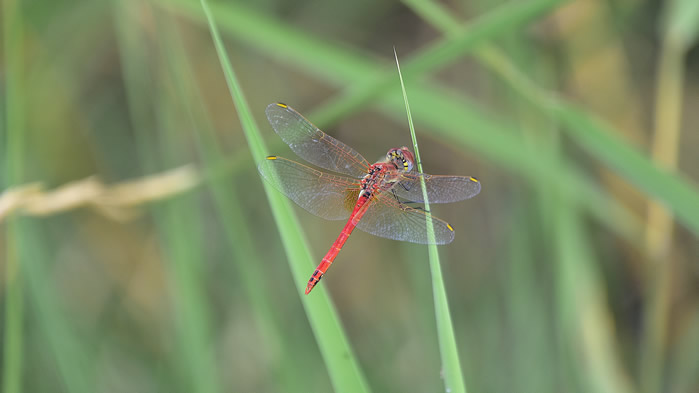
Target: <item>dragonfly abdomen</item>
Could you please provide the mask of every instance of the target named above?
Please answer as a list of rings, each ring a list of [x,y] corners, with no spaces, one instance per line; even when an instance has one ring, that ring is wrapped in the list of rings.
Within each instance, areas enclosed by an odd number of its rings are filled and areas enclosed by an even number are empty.
[[[369,195],[361,195],[345,226],[340,234],[324,257],[312,275],[307,284],[305,294],[309,294],[321,279],[337,256],[359,221],[366,211],[368,205]]]

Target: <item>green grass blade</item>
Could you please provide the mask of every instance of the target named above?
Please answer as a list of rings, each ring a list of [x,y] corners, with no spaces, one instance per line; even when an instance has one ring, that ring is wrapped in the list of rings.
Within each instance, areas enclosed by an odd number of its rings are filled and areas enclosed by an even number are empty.
[[[41,339],[45,340],[46,348],[42,353],[46,363],[56,367],[61,387],[69,392],[84,393],[94,391],[93,381],[94,371],[85,351],[87,340],[78,340],[75,331],[60,302],[48,262],[49,244],[36,220],[23,217],[10,217],[7,226],[7,241],[6,255],[7,287],[4,333],[2,383],[3,392],[10,393],[21,392],[26,382],[22,381],[26,349],[24,335],[28,328],[24,326],[26,303],[28,311],[38,323]],[[5,186],[17,185],[28,181],[30,149],[26,114],[33,110],[28,103],[26,82],[30,80],[23,50],[23,14],[17,1],[3,2],[3,32],[5,68],[5,107],[6,121],[3,125],[5,140]],[[30,302],[25,303],[24,292],[25,288]]]
[[[203,160],[204,170],[207,175],[205,184],[209,188],[216,208],[233,263],[236,268],[232,278],[241,288],[253,314],[258,335],[264,340],[264,345],[258,345],[260,351],[268,350],[267,356],[272,357],[281,352],[278,360],[269,366],[269,372],[278,377],[270,384],[278,391],[302,391],[307,388],[307,382],[302,376],[306,365],[294,360],[296,356],[293,352],[289,341],[284,334],[285,322],[279,320],[269,291],[271,284],[257,278],[264,276],[266,266],[248,261],[260,260],[260,253],[254,246],[254,240],[251,232],[238,230],[251,224],[245,220],[239,195],[230,186],[230,173],[225,176],[220,175],[221,169],[232,161],[226,157],[214,132],[214,128],[203,104],[204,99],[198,86],[193,79],[194,74],[180,36],[171,19],[162,24],[163,30],[161,37],[168,55],[168,64],[172,69],[172,84],[175,88],[182,107],[185,108],[199,156]],[[248,164],[251,160],[250,154],[233,154],[244,158]],[[234,174],[238,176],[244,167],[240,164]],[[251,166],[245,165],[246,170]]]
[[[442,33],[454,33],[462,28],[462,24],[457,21],[448,11],[437,3],[429,0],[403,0],[402,2],[413,10],[420,17],[434,27],[442,31]]]
[[[668,324],[672,308],[673,272],[677,270],[676,261],[671,256],[675,238],[675,219],[662,204],[651,200],[648,205],[645,240],[648,258],[646,273],[650,283],[646,288],[647,309],[644,313],[643,330],[639,360],[639,370],[641,391],[648,393],[662,390],[668,372],[663,365],[667,363],[669,355],[667,345],[670,330]],[[682,125],[683,91],[685,87],[685,69],[686,53],[696,41],[699,30],[699,2],[682,0],[666,2],[664,9],[665,23],[657,69],[654,121],[654,132],[652,142],[652,157],[657,164],[671,172],[678,168]]]
[[[446,291],[441,269],[439,254],[434,236],[434,229],[431,221],[427,221],[428,239],[432,239],[428,247],[428,254],[432,281],[436,323],[446,392],[465,393],[466,389],[464,378],[462,374],[457,345],[447,299]],[[418,145],[406,90],[397,55],[394,48],[394,53],[410,130],[418,171],[424,173],[420,157]],[[429,203],[424,178],[420,177],[425,210],[430,211]]]
[[[699,37],[699,2],[692,0],[672,0],[666,3],[663,11],[664,33],[667,39],[670,43],[678,48],[680,52],[684,52],[690,49],[696,42]]]
[[[614,336],[613,320],[607,307],[607,296],[592,253],[593,247],[588,244],[578,210],[560,198],[552,208],[556,209],[553,239],[555,243],[558,263],[556,267],[558,276],[555,281],[557,288],[556,303],[562,331],[561,343],[562,357],[571,363],[569,369],[572,376],[567,382],[584,387],[583,391],[590,391],[608,393],[630,393],[635,391],[627,374],[621,365]]]
[[[699,385],[699,354],[696,350],[699,346],[699,314],[695,313],[686,316],[682,324],[682,332],[679,337],[673,338],[672,352],[672,357],[668,363],[669,367],[668,374],[670,374],[666,386],[668,391],[675,392],[690,392]]]
[[[169,268],[174,297],[175,320],[178,332],[178,342],[182,356],[181,375],[187,375],[190,380],[190,390],[205,393],[213,393],[222,392],[214,349],[215,341],[211,325],[214,319],[210,308],[206,290],[207,286],[205,275],[206,264],[201,263],[201,256],[205,255],[202,236],[203,230],[196,193],[185,193],[155,206],[154,211],[162,246],[171,264]],[[158,127],[163,134],[161,147],[167,162],[174,163],[181,157],[186,157],[185,144],[173,133],[180,130],[174,120],[178,115],[168,110],[166,105],[158,105]],[[159,93],[159,102],[167,102],[168,91]]]
[[[509,308],[508,315],[509,335],[513,337],[511,349],[508,342],[506,360],[515,359],[512,363],[512,385],[506,391],[515,391],[545,393],[556,392],[556,376],[560,374],[560,365],[555,355],[555,344],[551,338],[555,333],[552,327],[548,301],[550,297],[540,283],[550,279],[547,269],[543,268],[547,261],[542,264],[541,258],[537,253],[537,239],[542,236],[540,229],[544,227],[531,224],[543,219],[536,209],[531,209],[531,199],[523,192],[515,193],[516,205],[512,221],[513,227],[508,236],[510,245],[507,249],[507,271],[503,278],[502,291],[508,299],[505,307]],[[508,369],[499,369],[497,373],[507,373]],[[532,362],[532,356],[536,356],[538,361]]]
[[[369,392],[368,387],[350,348],[336,312],[324,290],[320,290],[311,296],[302,296],[303,304],[328,370],[335,392]],[[313,260],[305,237],[288,201],[266,184],[265,188],[272,212],[275,218],[299,293],[302,293]],[[246,101],[228,57],[206,0],[202,0],[201,4],[206,16],[212,36],[230,92],[241,120],[242,127],[255,160],[260,162],[266,155],[266,148]]]
[[[5,142],[4,157],[5,181],[2,188],[6,189],[23,181],[23,166],[25,145],[23,81],[24,73],[22,43],[23,45],[23,17],[20,11],[18,0],[4,1],[2,9],[5,87],[4,108],[5,118],[0,135]],[[23,352],[24,342],[24,314],[23,275],[17,242],[22,235],[20,225],[15,218],[10,218],[5,233],[6,248],[3,252],[5,256],[4,276],[5,290],[5,301],[3,337],[2,390],[6,393],[19,393],[22,389]]]
[[[645,193],[662,201],[675,213],[678,221],[683,223],[696,234],[699,235],[699,210],[696,205],[699,198],[699,189],[679,175],[662,169],[657,166],[646,156],[617,136],[617,132],[594,117],[564,102],[556,102],[551,104],[550,109],[565,126],[564,130],[592,155],[602,161]]]
[[[22,256],[23,268],[26,273],[26,280],[28,291],[31,295],[32,305],[42,334],[45,338],[66,391],[74,393],[89,393],[95,391],[95,371],[96,364],[90,357],[88,352],[90,339],[77,334],[64,306],[57,295],[60,291],[56,287],[49,262],[53,260],[49,255],[55,255],[56,250],[50,250],[50,242],[42,228],[42,224],[35,219],[19,218],[22,222],[21,231],[17,244]]]
[[[7,247],[5,251],[5,313],[4,318],[5,324],[3,338],[4,345],[3,350],[2,391],[6,393],[17,393],[21,392],[22,383],[23,355],[24,336],[23,331],[24,302],[23,291],[23,279],[21,275],[20,266],[16,244],[18,236],[21,236],[17,223],[11,220],[6,227],[6,241]]]

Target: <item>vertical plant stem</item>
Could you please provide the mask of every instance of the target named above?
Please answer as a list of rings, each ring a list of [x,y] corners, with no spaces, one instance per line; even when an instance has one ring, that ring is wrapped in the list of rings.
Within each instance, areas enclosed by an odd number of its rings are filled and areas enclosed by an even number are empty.
[[[25,217],[10,217],[7,224],[6,253],[6,300],[2,384],[3,393],[18,393],[22,391],[22,379],[25,348],[24,337],[24,308],[26,299],[31,299],[33,313],[46,344],[41,356],[50,359],[56,367],[66,391],[75,392],[95,391],[87,387],[94,373],[85,359],[82,345],[76,344],[70,325],[67,321],[58,301],[54,284],[43,263],[48,260],[46,251],[50,246],[33,220]],[[28,153],[26,118],[28,104],[26,68],[23,50],[23,14],[18,0],[4,0],[2,11],[3,38],[5,66],[5,109],[6,121],[3,125],[5,133],[5,178],[7,187],[27,182],[26,168]],[[25,298],[25,289],[29,296]]]
[[[162,241],[163,247],[171,264],[169,268],[170,272],[180,348],[185,358],[181,366],[184,372],[188,373],[191,381],[190,391],[206,393],[215,393],[223,391],[220,385],[219,371],[215,359],[214,333],[211,324],[213,318],[208,302],[206,290],[205,266],[202,262],[203,249],[202,230],[196,194],[183,194],[163,203],[155,209],[155,215]],[[167,105],[160,105],[158,109],[158,128],[161,132],[163,142],[159,147],[163,150],[164,161],[171,164],[188,153],[181,148],[184,144],[175,133],[180,130],[174,120],[176,115],[166,110]],[[158,99],[161,103],[167,100],[167,93],[161,92]]]
[[[648,205],[648,215],[645,236],[649,261],[647,271],[648,285],[646,289],[647,309],[644,322],[644,335],[640,369],[642,392],[656,392],[661,390],[662,371],[665,360],[664,347],[666,343],[667,325],[673,265],[671,252],[673,239],[674,219],[673,214],[657,201],[651,200]],[[673,172],[677,168],[682,96],[684,50],[668,35],[664,40],[658,69],[655,108],[654,134],[652,144],[652,156],[657,164]]]
[[[23,166],[25,145],[24,136],[24,116],[23,55],[22,51],[23,35],[23,23],[18,0],[5,0],[2,6],[4,47],[5,101],[5,148],[6,187],[21,183],[24,170]],[[5,273],[6,301],[3,354],[2,387],[4,393],[19,393],[22,389],[21,379],[23,358],[22,354],[24,337],[23,333],[24,305],[21,263],[17,246],[20,234],[20,219],[11,217],[6,228]]]
[[[435,314],[440,352],[442,363],[446,392],[452,393],[466,393],[466,388],[461,368],[451,316],[449,310],[446,292],[440,264],[439,254],[434,237],[434,229],[431,221],[427,221],[428,239],[432,239],[428,247],[428,253],[430,269],[432,280]],[[417,167],[420,173],[424,173],[422,168],[419,150],[407,96],[397,56],[394,49],[396,64],[399,76],[414,149]],[[425,210],[430,211],[424,178],[420,177]]]
[[[23,334],[23,328],[24,302],[22,290],[22,279],[20,273],[16,244],[17,232],[17,226],[12,219],[7,228],[6,235],[7,248],[5,252],[5,278],[6,282],[5,307],[5,315],[3,365],[2,375],[3,379],[2,388],[4,393],[19,393],[21,389]]]

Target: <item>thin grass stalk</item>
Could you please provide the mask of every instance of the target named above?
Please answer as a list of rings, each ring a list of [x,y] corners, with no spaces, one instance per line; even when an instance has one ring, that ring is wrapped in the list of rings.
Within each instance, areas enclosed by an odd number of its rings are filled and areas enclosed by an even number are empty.
[[[526,187],[518,187],[513,196],[518,202],[512,218],[510,260],[502,292],[511,295],[506,304],[510,311],[506,314],[516,322],[510,325],[512,343],[506,343],[506,348],[512,346],[512,355],[503,360],[512,359],[512,377],[506,391],[555,392],[561,373],[554,343],[550,338],[555,335],[545,300],[550,297],[540,285],[541,281],[549,281],[550,266],[541,257],[541,246],[548,257],[553,252],[548,242],[539,243],[539,239],[552,239],[555,214],[550,207],[556,203],[557,193],[552,193],[548,183],[544,182],[529,182]],[[561,155],[559,124],[549,116],[533,109],[531,103],[512,91],[514,87],[507,83],[498,83],[499,75],[492,75],[496,86],[500,86],[501,93],[511,105],[513,115],[518,118],[524,140],[531,151],[539,151],[539,156],[548,156],[556,169],[575,164]],[[484,46],[474,53],[477,59],[482,62],[492,54],[502,58],[504,63],[517,70],[527,70],[529,75],[539,83],[549,86],[554,84],[552,77],[555,73],[550,62],[535,55],[532,46],[520,35],[512,35],[506,38],[502,50],[492,46]],[[531,362],[531,353],[539,353],[537,362]],[[563,195],[569,200],[571,195]]]
[[[661,392],[666,358],[668,323],[674,264],[672,250],[674,227],[674,215],[658,201],[651,200],[648,204],[648,212],[645,236],[649,260],[646,272],[648,283],[646,290],[647,310],[645,315],[639,374],[643,393]],[[651,148],[653,160],[661,167],[674,173],[677,169],[679,144],[681,129],[681,114],[684,77],[684,59],[688,45],[686,36],[677,33],[677,29],[670,25],[663,37],[657,74],[654,125],[654,132]],[[668,3],[666,11],[670,16],[670,23],[682,22],[677,20],[680,15],[673,15],[667,10],[676,5],[678,1]]]
[[[252,235],[247,231],[237,230],[246,226],[238,197],[230,187],[230,173],[217,176],[213,173],[229,164],[213,131],[213,126],[206,113],[201,92],[192,77],[193,73],[181,43],[181,38],[171,20],[167,20],[163,37],[173,75],[172,82],[181,104],[185,109],[193,131],[191,137],[195,140],[198,154],[204,162],[204,175],[208,181],[204,184],[210,191],[217,209],[222,217],[221,221],[233,259],[239,266],[241,279],[239,280],[255,311],[265,310],[263,320],[270,320],[272,310],[271,302],[266,291],[260,291],[258,278],[263,276],[264,270],[261,265],[245,262],[251,260],[258,259],[258,254],[254,249]],[[249,167],[250,155],[247,154],[245,167]],[[242,166],[236,171],[232,171],[233,176],[243,170]]]
[[[6,393],[18,393],[22,391],[23,348],[24,344],[23,323],[24,310],[23,283],[20,268],[19,257],[16,244],[19,230],[14,218],[9,221],[6,227],[5,241],[7,245],[5,252],[5,323],[3,340],[5,344],[3,350],[2,390]]]
[[[584,230],[578,208],[560,197],[552,207],[556,212],[553,239],[558,262],[556,266],[557,274],[555,283],[557,287],[556,304],[558,306],[559,330],[563,333],[560,337],[561,358],[566,360],[566,371],[571,376],[565,379],[566,386],[579,385],[586,391],[609,393],[630,393],[635,391],[630,379],[618,359],[614,337],[614,327],[611,313],[605,305],[606,294],[597,270],[590,268],[595,265],[593,252]]]
[[[655,104],[654,134],[651,147],[653,160],[660,166],[670,171],[676,171],[678,160],[678,150],[681,130],[680,125],[682,102],[682,89],[684,78],[684,51],[675,43],[667,39],[664,42],[659,64]],[[656,202],[651,202],[648,207],[649,211],[646,229],[646,240],[651,258],[656,259],[665,259],[671,247],[674,228],[674,219],[672,213]]]
[[[330,376],[331,382],[336,392],[354,392],[361,393],[370,391],[349,345],[336,312],[329,298],[322,287],[315,290],[312,296],[301,296],[306,283],[305,277],[313,263],[308,243],[288,201],[263,182],[273,215],[277,224],[297,288]],[[241,124],[254,159],[258,162],[263,160],[267,150],[254,120],[225,49],[207,1],[201,0],[201,6],[204,11],[212,37],[230,93],[240,118]]]
[[[505,355],[505,365],[509,359],[512,367],[509,387],[502,391],[516,392],[557,393],[556,386],[562,372],[554,341],[554,326],[551,322],[548,291],[542,287],[541,281],[550,279],[549,269],[542,269],[538,247],[538,240],[544,235],[537,230],[532,230],[531,223],[541,219],[540,213],[531,208],[533,199],[523,188],[514,192],[515,205],[511,215],[512,229],[509,233],[507,252],[508,262],[503,277],[502,293],[506,296],[506,306],[509,310],[506,322],[509,326],[507,330],[510,337],[505,343],[509,351]],[[508,373],[509,370],[500,368],[495,373]],[[537,361],[532,363],[532,354],[536,354]]]
[[[24,364],[25,342],[24,310],[26,299],[30,300],[32,315],[37,320],[40,334],[38,339],[46,343],[45,350],[36,355],[51,359],[47,362],[56,368],[61,387],[70,392],[83,393],[94,391],[94,373],[85,351],[87,339],[80,341],[76,340],[74,328],[66,317],[57,296],[57,292],[46,265],[49,243],[43,234],[42,227],[35,220],[21,217],[11,217],[8,221],[7,230],[6,269],[7,291],[6,298],[2,385],[3,393],[14,393],[23,391],[22,377]],[[27,98],[27,84],[31,77],[25,74],[23,23],[24,17],[19,1],[7,0],[3,3],[3,35],[5,67],[5,110],[6,120],[3,126],[5,133],[5,179],[8,186],[18,185],[26,181],[29,147],[27,139],[26,115],[29,105]],[[24,288],[28,296],[24,298]]]
[[[589,335],[594,333],[599,338],[609,342],[615,342],[614,333],[608,329],[612,326],[603,322],[599,323],[609,311],[600,297],[592,296],[586,287],[597,285],[594,279],[595,275],[588,264],[576,264],[568,263],[561,267],[564,271],[562,278],[565,283],[570,282],[570,285],[561,286],[562,291],[573,292],[564,298],[572,299],[564,307],[574,307],[578,304],[583,304],[585,309],[593,309],[594,313],[585,314],[588,318],[581,333]],[[480,61],[496,71],[513,89],[526,96],[526,101],[540,107],[545,104],[549,96],[520,72],[501,51],[490,47],[483,47],[475,52]],[[614,351],[615,345],[600,346],[588,345],[588,350],[583,353],[590,364],[608,364],[615,372],[601,373],[595,388],[603,388],[610,391],[614,388],[624,391],[630,390],[629,382],[618,354]],[[421,0],[410,0],[406,2],[421,16],[426,19],[445,34],[452,35],[457,31],[458,22],[434,2]],[[561,158],[557,153],[557,148],[549,142],[549,138],[542,142],[536,143],[534,147],[540,150],[539,157],[550,155],[552,161],[557,163],[555,167],[560,167]],[[549,206],[562,205],[561,209],[576,209],[570,203],[567,195],[559,193],[560,201],[554,200],[548,192],[538,192],[538,197]],[[590,278],[586,283],[576,284],[564,279],[571,274],[582,275]],[[568,331],[582,324],[569,323],[562,326]],[[569,273],[568,269],[574,270],[578,273]],[[579,336],[576,334],[570,334],[570,338]],[[530,139],[538,136],[530,134]],[[553,225],[559,225],[559,221],[555,221]],[[587,375],[594,378],[594,373]],[[560,240],[560,237],[553,237]]]
[[[2,4],[2,8],[5,87],[4,107],[5,121],[2,125],[4,132],[0,134],[5,140],[5,190],[24,181],[24,152],[26,147],[24,117],[24,72],[22,47],[23,43],[23,18],[18,0],[5,0]],[[18,393],[22,391],[23,353],[24,341],[24,313],[23,276],[20,260],[21,255],[17,246],[19,237],[22,236],[20,218],[10,218],[5,229],[5,272],[4,276],[5,286],[5,310],[4,315],[2,387],[4,393]]]
[[[21,227],[22,234],[17,238],[17,247],[21,252],[26,284],[31,301],[32,311],[34,311],[41,334],[46,341],[47,351],[37,356],[45,356],[49,352],[59,375],[62,390],[73,393],[90,393],[95,392],[96,366],[95,360],[90,358],[89,348],[91,341],[91,336],[77,336],[76,327],[72,324],[64,306],[60,301],[52,272],[47,266],[47,261],[54,260],[50,256],[52,246],[44,230],[42,224],[33,219],[23,219]]]
[[[207,297],[205,267],[202,261],[204,255],[201,218],[198,202],[197,193],[186,193],[175,197],[156,206],[155,210],[159,233],[163,239],[162,243],[171,263],[170,272],[174,286],[175,309],[178,329],[179,344],[186,359],[181,365],[191,378],[191,390],[204,393],[215,393],[224,391],[220,383],[219,369],[216,362],[214,336],[211,325],[213,318]],[[177,114],[168,101],[171,92],[158,89],[157,95],[159,104],[156,109],[158,117],[158,130],[161,136],[159,147],[163,153],[165,164],[170,165],[187,155],[182,133],[178,133]]]
[[[455,393],[466,393],[466,387],[461,369],[457,345],[447,299],[446,291],[441,269],[439,254],[436,244],[433,223],[427,220],[427,230],[429,242],[428,247],[428,255],[432,280],[436,324],[446,392]],[[394,54],[399,77],[415,155],[417,168],[420,173],[424,173],[420,157],[419,148],[416,136],[407,94],[397,55],[394,47]],[[429,202],[424,178],[420,177],[425,210],[430,211]]]

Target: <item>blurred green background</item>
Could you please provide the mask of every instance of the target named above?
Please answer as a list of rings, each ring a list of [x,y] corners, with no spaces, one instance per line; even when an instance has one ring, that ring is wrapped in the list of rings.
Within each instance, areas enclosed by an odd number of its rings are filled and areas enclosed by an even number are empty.
[[[266,122],[263,109],[270,102],[283,101],[371,160],[410,140],[392,48],[400,58],[426,173],[476,176],[483,190],[474,200],[429,208],[456,228],[456,241],[439,249],[464,384],[470,392],[699,392],[699,154],[698,2],[634,0],[298,1],[216,1],[209,4],[244,95],[271,154],[297,159]],[[251,151],[230,94],[201,2],[188,0],[1,1],[0,118],[0,232],[0,375],[2,392],[445,392],[426,247],[383,239],[355,231],[327,276],[308,298],[302,294],[306,281],[345,223],[324,221],[294,206],[300,226],[275,224]],[[311,251],[298,275],[279,232],[293,236]]]

